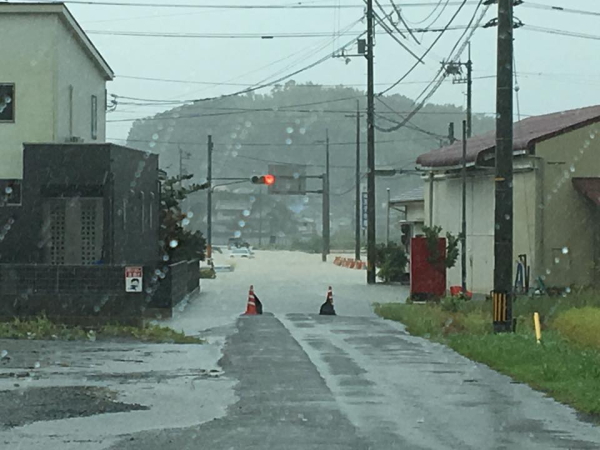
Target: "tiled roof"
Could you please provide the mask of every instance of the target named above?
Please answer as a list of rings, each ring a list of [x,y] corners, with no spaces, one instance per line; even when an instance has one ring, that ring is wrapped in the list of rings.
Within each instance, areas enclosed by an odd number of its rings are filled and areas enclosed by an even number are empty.
[[[412,202],[423,201],[424,199],[424,189],[423,185],[413,189],[405,192],[399,196],[390,200],[391,204],[400,204]]]
[[[600,121],[600,105],[537,116],[529,117],[514,124],[513,137],[513,147],[514,151],[530,150],[537,143],[578,128]],[[462,141],[457,141],[453,144],[421,155],[417,158],[417,163],[424,167],[448,167],[460,165],[462,158]],[[470,138],[467,142],[467,163],[478,162],[483,153],[494,152],[496,143],[496,132],[492,131]]]

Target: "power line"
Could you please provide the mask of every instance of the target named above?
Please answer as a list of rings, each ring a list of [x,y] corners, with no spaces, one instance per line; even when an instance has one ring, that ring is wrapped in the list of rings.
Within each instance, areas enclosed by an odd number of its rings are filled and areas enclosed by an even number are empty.
[[[115,140],[125,142],[149,143],[153,142],[157,144],[180,145],[191,145],[198,146],[203,144],[199,141],[192,142],[190,141],[164,141],[149,139],[136,139],[108,137],[107,140]],[[315,148],[319,145],[310,143],[296,143],[291,145],[280,143],[258,143],[240,143],[242,147],[289,147],[293,146],[302,147],[310,147]],[[408,138],[404,139],[396,139],[380,140],[375,143],[377,144],[385,144],[407,142],[422,140],[426,140],[428,138]],[[357,144],[355,140],[350,142],[331,142],[329,146],[336,147],[353,146]],[[215,145],[230,145],[223,143],[215,143]],[[366,140],[360,144],[366,144]]]
[[[463,0],[462,4],[459,7],[452,16],[447,24],[441,32],[424,52],[422,58],[424,58],[435,46],[441,38],[451,25],[462,9],[466,5],[466,0]],[[393,89],[404,80],[415,70],[418,65],[415,62],[407,72],[394,83],[376,95],[380,96],[388,92]]]
[[[375,126],[379,131],[388,132],[396,131],[406,125],[425,105],[428,100],[432,97],[442,84],[445,77],[444,73],[444,69],[442,66],[429,86],[424,89],[415,101],[418,101],[421,96],[425,95],[423,99],[419,101],[417,105],[401,122],[394,126],[387,129]],[[471,26],[475,20],[478,11],[484,0],[480,0],[479,3],[472,16],[468,26],[458,40],[452,49],[449,55],[449,61],[457,58],[461,55],[472,36],[485,16],[490,6],[489,4],[486,5],[473,28]],[[453,54],[471,27],[471,32],[460,48],[456,55]],[[430,86],[434,86],[428,92],[427,91]]]
[[[61,3],[91,6],[103,6],[114,7],[118,6],[135,7],[177,8],[206,9],[255,10],[296,10],[303,9],[307,10],[316,9],[334,9],[338,8],[345,9],[362,9],[365,7],[360,4],[349,4],[345,5],[329,4],[317,5],[319,4],[308,4],[296,3],[287,5],[253,4],[201,4],[203,5],[193,4],[163,3],[137,3],[121,1],[108,2],[102,1],[66,0],[67,1],[55,2],[52,3]],[[435,6],[437,2],[414,2],[402,4],[402,8],[418,8]],[[453,1],[450,5],[458,5],[459,1]],[[475,1],[470,2],[475,4]]]

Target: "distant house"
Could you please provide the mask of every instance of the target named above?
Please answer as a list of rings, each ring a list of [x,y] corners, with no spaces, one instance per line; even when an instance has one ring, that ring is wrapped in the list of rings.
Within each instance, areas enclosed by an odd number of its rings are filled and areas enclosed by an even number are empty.
[[[2,64],[0,75],[0,178],[6,184],[23,178],[23,143],[104,142],[106,117],[106,82],[113,79],[113,72],[63,3],[0,3],[0,60]]]
[[[399,196],[390,200],[390,208],[401,211],[401,218],[399,223],[401,230],[403,243],[410,251],[410,239],[415,236],[422,234],[425,217],[424,212],[424,190],[423,186],[419,186],[402,194]]]
[[[600,105],[586,108],[532,117],[514,124],[514,238],[513,257],[516,266],[519,255],[526,255],[531,269],[531,286],[539,279],[547,286],[594,285],[599,284],[600,241]],[[468,178],[467,183],[467,280],[469,291],[487,293],[493,288],[494,240],[494,173],[495,131],[470,138],[467,143]],[[444,230],[456,233],[460,230],[462,205],[460,169],[462,157],[462,142],[457,142],[450,146],[421,155],[416,162],[429,173],[425,178],[424,213],[426,225],[441,225]],[[449,285],[460,285],[460,263],[448,273]]]

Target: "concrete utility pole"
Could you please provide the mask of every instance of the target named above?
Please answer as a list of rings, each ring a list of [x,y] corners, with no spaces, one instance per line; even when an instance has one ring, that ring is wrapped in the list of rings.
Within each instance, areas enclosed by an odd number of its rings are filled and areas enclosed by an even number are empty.
[[[496,332],[513,332],[512,306],[513,222],[513,191],[512,187],[513,179],[513,0],[498,0],[497,74],[497,86],[495,172],[495,223],[494,246],[494,285],[493,300],[494,312],[493,325]]]
[[[207,151],[207,181],[208,185],[207,196],[207,255],[209,259],[212,258],[212,195],[213,191],[212,180],[212,161],[213,145],[212,136],[208,134]]]
[[[326,131],[325,148],[326,152],[325,157],[325,172],[323,180],[323,240],[322,261],[327,262],[327,256],[330,252],[330,163],[329,140],[328,128]]]
[[[357,100],[356,125],[356,156],[355,179],[355,253],[355,259],[360,261],[361,253],[361,206],[360,183],[360,105],[359,100]]]
[[[467,147],[467,128],[468,126],[467,121],[463,121],[462,134],[462,211],[461,236],[461,284],[463,295],[467,290],[467,267],[466,246],[467,224],[466,216],[467,210],[466,206],[467,196],[467,165],[466,161]]]
[[[472,136],[472,70],[471,49],[471,45],[469,41],[468,48],[468,60],[466,64],[467,70],[467,114],[466,133],[466,137],[469,138]]]
[[[375,139],[374,116],[374,43],[373,0],[367,0],[367,52],[366,56],[367,60],[367,98],[368,102],[367,107],[367,126],[368,130],[367,141],[367,222],[367,284],[376,284],[376,269],[375,265],[376,255],[376,212],[375,203],[376,199],[375,190]]]
[[[468,47],[468,60],[466,63],[460,62],[441,62],[445,69],[446,74],[453,76],[453,84],[467,84],[467,109],[466,113],[467,127],[467,136],[469,139],[472,135],[472,66],[473,68],[471,57],[471,45],[469,42]],[[463,65],[467,70],[466,78],[463,76],[462,69]]]
[[[387,216],[386,227],[386,244],[388,244],[389,246],[390,240],[390,210],[391,196],[391,192],[390,188],[387,188],[387,208],[386,212]]]

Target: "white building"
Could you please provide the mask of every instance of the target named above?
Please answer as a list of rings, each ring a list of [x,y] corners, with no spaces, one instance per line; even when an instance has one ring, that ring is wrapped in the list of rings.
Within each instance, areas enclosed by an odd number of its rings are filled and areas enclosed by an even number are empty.
[[[542,283],[547,287],[598,286],[600,282],[600,142],[600,105],[585,108],[531,117],[514,124],[513,195],[514,208],[513,225],[513,257],[516,277],[517,261],[521,255],[526,257],[531,270],[530,287],[536,287]],[[495,218],[494,213],[495,198],[494,173],[495,131],[470,138],[467,142],[466,220],[467,224],[467,288],[473,292],[488,294],[493,288]],[[462,141],[450,146],[421,155],[416,162],[429,173],[425,178],[424,213],[426,226],[438,225],[455,235],[461,230],[462,192],[461,168],[462,164]],[[448,285],[460,285],[460,262],[448,272]]]
[[[22,161],[23,143],[104,142],[106,121],[106,82],[113,79],[113,72],[63,3],[0,3],[0,35],[2,42],[0,49],[0,150],[0,180],[18,180],[22,178],[23,165]]]

